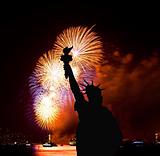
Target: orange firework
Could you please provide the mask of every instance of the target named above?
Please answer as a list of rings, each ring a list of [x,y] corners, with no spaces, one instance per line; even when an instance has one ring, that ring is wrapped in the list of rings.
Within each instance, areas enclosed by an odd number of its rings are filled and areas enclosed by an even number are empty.
[[[80,81],[84,78],[88,80],[94,79],[96,72],[96,66],[99,66],[101,61],[103,57],[102,44],[101,39],[93,30],[92,32],[93,27],[90,28],[78,26],[80,27],[71,27],[65,30],[59,35],[58,35],[52,50],[49,51],[39,58],[34,71],[30,77],[29,82],[30,87],[33,98],[33,107],[35,114],[36,119],[35,119],[39,126],[43,128],[50,129],[54,128],[56,122],[58,117],[63,114],[61,113],[64,108],[64,105],[68,104],[68,100],[72,105],[73,99],[70,89],[68,81],[64,76],[63,62],[60,61],[60,57],[63,53],[63,49],[67,46],[69,47],[73,46],[71,53],[73,57],[73,61],[71,63],[72,68],[75,76],[78,81]]]

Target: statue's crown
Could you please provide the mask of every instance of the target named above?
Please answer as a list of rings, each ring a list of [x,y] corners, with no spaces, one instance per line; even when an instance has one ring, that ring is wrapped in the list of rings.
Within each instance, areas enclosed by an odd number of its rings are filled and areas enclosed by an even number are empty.
[[[80,84],[86,88],[81,91],[85,91],[85,94],[90,95],[88,94],[93,95],[101,95],[101,91],[105,89],[103,89],[99,88],[100,84],[96,86],[93,84],[93,80],[91,84],[90,85],[85,79],[84,82],[88,85]]]

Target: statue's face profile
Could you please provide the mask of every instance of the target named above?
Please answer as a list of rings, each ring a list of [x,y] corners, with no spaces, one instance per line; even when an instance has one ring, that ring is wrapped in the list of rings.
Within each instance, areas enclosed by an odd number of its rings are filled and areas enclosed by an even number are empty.
[[[97,91],[94,92],[93,90],[92,92],[88,92],[87,95],[89,103],[93,104],[94,105],[101,105],[102,104],[103,98],[101,92],[95,92]]]

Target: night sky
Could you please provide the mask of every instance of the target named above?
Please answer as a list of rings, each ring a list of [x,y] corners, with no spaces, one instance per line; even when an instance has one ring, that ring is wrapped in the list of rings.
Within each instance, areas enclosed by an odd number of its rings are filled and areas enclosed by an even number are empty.
[[[129,53],[134,55],[133,65],[128,70],[135,68],[135,63],[137,66],[144,60],[151,57],[153,52],[155,57],[159,57],[160,49],[160,23],[159,25],[160,14],[155,6],[146,7],[132,4],[125,6],[114,5],[110,6],[109,4],[88,4],[82,5],[80,1],[75,4],[67,4],[63,3],[59,4],[16,4],[14,3],[1,5],[0,14],[0,35],[1,77],[0,123],[0,127],[6,127],[20,130],[37,132],[36,126],[27,120],[26,114],[29,104],[29,95],[28,91],[27,80],[34,68],[37,60],[43,53],[51,49],[57,35],[64,29],[70,26],[76,26],[81,25],[90,27],[96,23],[95,29],[98,34],[102,37],[107,58],[112,59],[112,67],[115,60],[111,57],[114,51],[118,50],[122,55],[119,60],[123,59]],[[157,119],[156,123],[160,120],[160,116],[157,116],[160,107],[156,108],[160,100],[155,100],[155,104],[153,104],[153,109],[150,109],[152,107],[147,107],[147,113],[151,110],[155,114]],[[156,93],[157,93],[156,99],[159,99],[160,92],[159,81],[156,81],[157,85]],[[132,125],[136,127],[136,121],[137,119],[134,114],[131,119]],[[146,98],[147,95],[150,94],[150,90],[140,94],[142,98]],[[111,100],[108,102],[119,103],[120,106],[123,102],[118,100],[119,96],[117,96],[117,100]],[[146,100],[141,100],[138,97],[136,102],[142,103]],[[155,70],[159,76],[159,62],[158,66]],[[125,100],[128,98],[133,98],[131,92],[128,97],[126,95]],[[115,109],[115,112],[120,111],[124,107],[119,107],[119,109]],[[145,106],[143,104],[139,111],[142,111]],[[140,113],[137,109],[131,109],[138,112],[140,117]],[[146,81],[150,81],[155,82],[153,78]],[[145,118],[146,116],[144,111],[143,114],[143,118]],[[155,76],[156,80],[160,77]],[[116,94],[114,93],[114,98],[116,98]],[[120,69],[119,65],[116,69]],[[146,120],[142,118],[142,122]],[[125,86],[127,83],[123,83]],[[133,102],[131,102],[133,107]],[[130,111],[130,109],[125,109]]]

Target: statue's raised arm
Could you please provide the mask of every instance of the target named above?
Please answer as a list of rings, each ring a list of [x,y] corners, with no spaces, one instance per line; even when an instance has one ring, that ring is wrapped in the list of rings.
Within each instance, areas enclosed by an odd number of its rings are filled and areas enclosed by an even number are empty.
[[[71,89],[74,95],[76,101],[80,101],[83,100],[83,96],[81,92],[80,93],[80,89],[76,80],[73,73],[71,66],[69,64],[70,61],[72,61],[72,56],[70,55],[69,54],[70,51],[72,50],[73,46],[69,48],[67,47],[66,46],[63,50],[64,55],[62,55],[60,60],[64,62],[65,78],[67,79],[69,76],[69,81]]]

